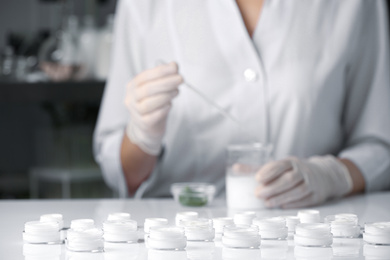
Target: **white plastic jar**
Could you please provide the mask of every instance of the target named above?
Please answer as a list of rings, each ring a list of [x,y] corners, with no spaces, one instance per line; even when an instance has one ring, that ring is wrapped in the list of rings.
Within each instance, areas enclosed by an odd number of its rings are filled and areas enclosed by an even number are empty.
[[[288,231],[285,218],[281,217],[273,217],[269,218],[255,219],[253,221],[253,225],[257,226],[259,230],[259,234],[262,240],[283,240],[287,238],[288,232]]]
[[[70,228],[73,230],[85,230],[95,228],[95,223],[93,219],[74,219],[76,220],[72,220],[71,223]]]
[[[63,216],[64,215],[56,213],[54,214],[45,214],[40,216],[40,221],[43,222],[48,222],[55,221],[59,223],[59,228],[60,230],[63,229],[64,225]]]
[[[186,212],[180,212],[176,213],[176,214],[175,220],[176,226],[180,226],[180,221],[183,220],[194,220],[198,218],[199,216],[198,212],[188,211],[184,211]]]
[[[229,217],[221,217],[217,218],[213,218],[213,225],[215,232],[216,236],[221,236],[223,232],[223,227],[227,225],[233,225],[234,223],[234,222],[233,218]]]
[[[213,223],[211,219],[201,218],[197,218],[199,219],[191,220],[181,220],[179,224],[179,226],[184,227],[185,233],[186,238],[187,236],[187,241],[211,241],[214,239],[215,235],[215,231],[213,227]]]
[[[360,236],[360,227],[358,224],[358,220],[356,215],[350,214],[339,214],[335,215],[330,215],[326,217],[325,218],[325,223],[329,223],[331,228],[331,232],[334,238],[356,238]]]
[[[317,210],[300,210],[297,215],[298,215],[299,218],[301,223],[320,223],[320,212]]]
[[[327,247],[331,245],[333,239],[329,224],[325,223],[302,223],[297,225],[295,230],[294,241],[296,245],[306,246],[313,247]]]
[[[37,244],[57,244],[62,243],[60,236],[59,225],[58,221],[48,221],[46,222],[36,221],[25,222],[23,234],[23,239],[26,243]]]
[[[110,213],[107,218],[108,221],[126,221],[131,219],[131,215],[130,213],[120,212],[113,212],[115,213]]]
[[[234,224],[237,225],[252,225],[252,220],[256,218],[256,212],[252,211],[246,211],[242,212],[239,212],[234,215]]]
[[[259,231],[257,226],[241,225],[233,225],[229,226],[224,226],[223,230],[223,234],[221,239],[222,243],[225,247],[234,248],[258,248],[260,245],[260,240]]]
[[[149,235],[147,238],[147,243],[148,247],[152,249],[165,250],[184,250],[187,244],[187,241],[183,227],[173,226],[164,226],[162,227],[150,227],[149,231]]]
[[[83,229],[85,230],[79,229],[77,230],[73,229],[69,229],[67,233],[67,237],[66,242],[67,249],[76,252],[102,252],[104,249],[103,233],[100,229],[94,228],[89,229]]]
[[[375,222],[373,223],[369,223],[365,224],[365,226],[363,236],[363,240],[368,243],[370,244],[381,245],[390,245],[390,222]]]
[[[146,218],[144,222],[144,230],[145,234],[148,234],[151,227],[168,226],[168,219],[164,218]]]
[[[103,237],[106,242],[121,243],[134,243],[138,241],[137,222],[133,220],[127,220],[123,221],[107,221],[103,222],[103,230],[104,234]]]
[[[288,231],[288,235],[291,236],[295,234],[295,231],[296,225],[301,223],[300,220],[301,219],[297,216],[285,216],[286,224]]]

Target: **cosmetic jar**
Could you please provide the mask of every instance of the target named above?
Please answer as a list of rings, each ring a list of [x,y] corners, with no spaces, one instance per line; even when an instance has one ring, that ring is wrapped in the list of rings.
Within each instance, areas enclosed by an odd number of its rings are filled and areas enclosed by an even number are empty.
[[[72,220],[71,223],[70,228],[73,230],[85,230],[93,228],[95,228],[95,224],[93,219],[74,219],[76,220]]]
[[[69,229],[67,233],[66,245],[68,250],[78,252],[102,252],[104,248],[103,233],[101,230],[94,227],[89,229]]]
[[[64,228],[64,226],[63,215],[61,214],[56,213],[54,214],[45,214],[40,216],[40,221],[43,222],[47,222],[54,221],[59,223],[59,227],[60,237],[61,242],[63,243],[66,237],[66,229],[68,228]]]
[[[106,242],[121,243],[134,243],[138,241],[137,222],[133,220],[127,220],[123,221],[107,221],[103,222],[103,230],[104,234],[103,237]]]
[[[255,217],[256,219],[256,212],[252,211],[243,211],[245,212],[240,212],[235,214],[234,217],[234,224],[237,225],[252,225],[252,222]]]
[[[146,218],[144,222],[144,231],[147,235],[149,233],[150,227],[167,226],[168,224],[168,219],[164,218]]]
[[[184,250],[187,244],[187,241],[183,227],[173,226],[160,226],[158,227],[150,227],[149,231],[149,235],[147,239],[148,243],[148,247],[152,249],[165,250]]]
[[[131,214],[123,212],[113,212],[115,213],[110,213],[107,218],[108,221],[126,221],[131,219]]]
[[[179,222],[179,226],[184,227],[185,235],[187,237],[187,241],[211,241],[214,239],[215,235],[215,231],[213,227],[213,223],[211,219],[203,218],[199,218],[195,220],[182,220]]]
[[[341,214],[337,215],[330,215],[326,217],[325,218],[325,223],[329,223],[331,228],[331,232],[334,238],[356,238],[360,236],[360,226],[357,224],[358,222],[357,216],[352,214]]]
[[[62,214],[45,214],[40,216],[40,221],[43,222],[48,222],[55,221],[59,223],[59,228],[60,230],[63,229],[64,225],[63,216]]]
[[[259,234],[262,240],[283,240],[287,238],[288,232],[288,231],[285,218],[281,217],[270,217],[272,218],[253,219],[253,225],[257,226],[259,230]]]
[[[175,222],[178,227],[179,225],[181,220],[194,220],[198,218],[198,212],[188,211],[184,211],[186,212],[180,212],[176,213]]]
[[[313,247],[329,247],[332,243],[332,235],[329,224],[325,223],[303,223],[297,225],[295,230],[294,241],[296,245],[306,246]]]
[[[216,237],[217,235],[221,236],[223,232],[223,227],[226,225],[233,225],[234,223],[234,222],[233,218],[227,217],[220,217],[218,218],[213,218],[213,226],[215,231]]]
[[[288,235],[291,236],[296,233],[295,232],[296,225],[301,223],[300,220],[301,219],[297,216],[285,216],[286,224],[288,231]]]
[[[259,231],[257,226],[241,225],[233,225],[229,226],[224,226],[223,230],[223,234],[221,239],[222,243],[225,247],[234,248],[258,248],[260,245],[260,240]]]
[[[376,222],[372,223],[366,223],[365,226],[363,236],[363,240],[368,243],[370,244],[381,245],[390,245],[390,222]]]
[[[26,243],[37,244],[57,244],[62,243],[60,238],[59,223],[56,221],[48,221],[46,222],[36,221],[25,222],[23,234],[23,239]]]
[[[320,212],[317,210],[302,210],[298,211],[298,216],[299,218],[301,223],[320,223]]]

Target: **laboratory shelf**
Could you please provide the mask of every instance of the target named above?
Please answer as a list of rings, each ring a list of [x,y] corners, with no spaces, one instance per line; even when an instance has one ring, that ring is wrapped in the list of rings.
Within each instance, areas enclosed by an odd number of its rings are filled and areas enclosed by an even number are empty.
[[[100,103],[101,98],[104,90],[105,82],[103,81],[77,81],[55,82],[41,82],[33,83],[0,81],[0,103],[21,102],[96,102]]]

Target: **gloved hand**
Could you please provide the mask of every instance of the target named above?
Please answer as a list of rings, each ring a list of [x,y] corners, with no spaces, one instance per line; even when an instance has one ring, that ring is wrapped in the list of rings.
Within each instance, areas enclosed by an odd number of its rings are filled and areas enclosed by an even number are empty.
[[[310,206],[319,204],[329,199],[341,197],[352,191],[352,180],[349,172],[346,166],[332,155],[320,156],[312,157],[306,160],[302,160],[294,157],[268,163],[259,170],[256,175],[256,179],[259,183],[256,192],[256,196],[265,200],[266,206],[271,207],[293,208]]]
[[[161,149],[163,136],[165,132],[167,118],[171,107],[171,100],[178,95],[178,87],[183,81],[182,76],[178,74],[178,67],[176,63],[172,62],[142,72],[128,83],[125,99],[125,104],[131,116],[130,122],[127,124],[126,133],[130,140],[146,153],[153,155],[158,155]]]

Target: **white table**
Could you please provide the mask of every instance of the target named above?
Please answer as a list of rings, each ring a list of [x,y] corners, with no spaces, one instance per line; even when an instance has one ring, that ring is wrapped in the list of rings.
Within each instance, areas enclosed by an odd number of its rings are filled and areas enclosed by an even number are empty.
[[[118,244],[108,244],[104,253],[74,253],[67,251],[64,245],[42,245],[34,247],[24,245],[22,238],[22,233],[25,221],[38,220],[41,214],[56,213],[62,213],[65,219],[65,226],[69,226],[71,220],[81,218],[93,218],[99,227],[106,218],[108,214],[114,212],[129,212],[134,220],[138,221],[139,225],[143,225],[144,219],[148,217],[166,217],[172,225],[176,212],[190,210],[199,212],[200,216],[207,217],[214,217],[231,216],[236,212],[227,210],[223,200],[216,200],[210,206],[202,208],[187,208],[180,206],[170,199],[127,200],[111,199],[95,199],[91,200],[0,200],[0,260],[37,259],[102,259],[106,260],[117,259],[167,259],[171,260],[180,259],[238,259],[242,260],[251,259],[375,259],[369,256],[382,253],[387,255],[384,259],[390,259],[390,246],[375,247],[365,244],[360,238],[345,247],[335,243],[332,248],[295,248],[292,241],[287,241],[262,242],[261,248],[255,250],[229,249],[221,247],[218,243],[210,242],[189,242],[185,251],[156,251],[146,249],[143,243],[122,245]],[[358,215],[360,224],[377,221],[390,221],[390,192],[385,192],[351,197],[314,208],[320,210],[322,218],[328,215],[340,213],[353,213]],[[258,212],[259,216],[295,215],[298,210],[263,210]]]

